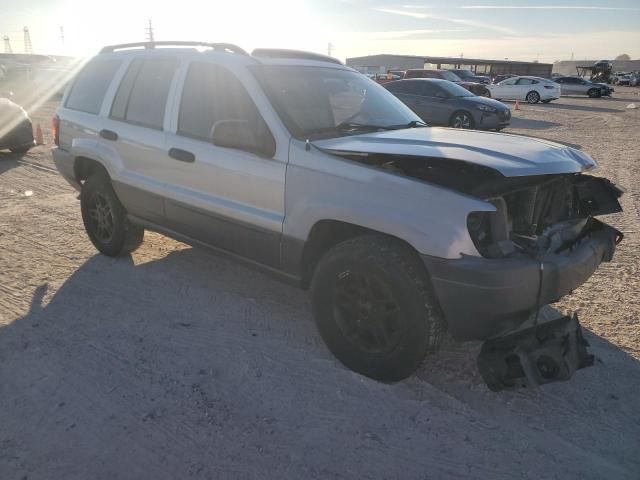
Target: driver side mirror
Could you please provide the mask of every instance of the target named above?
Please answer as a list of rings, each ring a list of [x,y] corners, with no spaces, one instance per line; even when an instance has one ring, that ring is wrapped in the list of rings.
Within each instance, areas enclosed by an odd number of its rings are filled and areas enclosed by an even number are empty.
[[[224,120],[216,122],[213,126],[211,135],[213,144],[220,147],[236,149],[256,154],[262,157],[271,158],[275,153],[275,142],[268,130],[266,135],[259,136],[253,127],[245,120]]]

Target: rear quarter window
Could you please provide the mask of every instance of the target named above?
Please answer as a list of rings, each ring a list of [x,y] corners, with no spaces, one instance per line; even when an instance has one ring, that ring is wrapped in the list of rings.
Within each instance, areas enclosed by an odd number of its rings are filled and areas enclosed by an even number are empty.
[[[72,86],[65,105],[66,108],[93,114],[98,114],[105,96],[106,92],[122,62],[118,59],[103,59],[99,60],[92,60],[79,72]]]

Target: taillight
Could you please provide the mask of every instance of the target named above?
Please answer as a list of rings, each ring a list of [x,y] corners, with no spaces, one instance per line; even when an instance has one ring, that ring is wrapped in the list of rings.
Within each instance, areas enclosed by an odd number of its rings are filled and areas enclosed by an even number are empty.
[[[55,145],[58,146],[60,145],[60,140],[59,136],[60,130],[59,125],[60,127],[60,120],[58,115],[57,114],[53,116],[52,121],[52,125],[51,132]]]

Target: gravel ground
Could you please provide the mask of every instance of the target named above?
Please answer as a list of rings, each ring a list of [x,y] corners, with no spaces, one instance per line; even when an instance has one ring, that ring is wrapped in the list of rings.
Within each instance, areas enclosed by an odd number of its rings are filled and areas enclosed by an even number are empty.
[[[493,393],[484,386],[475,366],[478,343],[458,344],[448,340],[414,377],[394,385],[380,384],[350,372],[334,360],[315,331],[306,294],[232,262],[149,232],[143,245],[131,258],[111,259],[97,254],[83,232],[76,193],[56,174],[47,147],[37,147],[22,159],[0,151],[0,479],[172,479],[195,478],[254,479],[495,479],[640,478],[640,297],[639,293],[640,239],[640,111],[625,108],[631,101],[640,106],[639,90],[619,87],[613,99],[564,98],[549,105],[524,105],[515,113],[511,132],[555,140],[584,149],[600,162],[601,173],[627,189],[623,202],[624,212],[607,219],[627,235],[613,260],[557,308],[578,310],[597,359],[595,367],[579,371],[571,381],[533,390]],[[33,114],[47,128],[54,105],[49,103]]]

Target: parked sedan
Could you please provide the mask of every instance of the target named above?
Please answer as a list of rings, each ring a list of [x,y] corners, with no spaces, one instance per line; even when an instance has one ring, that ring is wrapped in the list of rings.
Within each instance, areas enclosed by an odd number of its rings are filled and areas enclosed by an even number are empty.
[[[476,95],[481,95],[486,96],[486,89],[484,84],[473,81],[467,81],[462,79],[452,71],[440,69],[410,69],[405,72],[404,79],[417,78],[428,78],[448,80],[457,84],[463,87]]]
[[[540,102],[547,103],[560,97],[561,90],[559,85],[552,81],[538,77],[524,76],[517,76],[492,85],[486,85],[491,98],[503,100],[522,100],[532,104]]]
[[[475,95],[464,88],[450,81],[438,79],[409,79],[386,83],[385,87],[408,106],[428,124],[446,125],[456,128],[464,128],[491,129],[500,130],[509,125],[511,116],[509,108],[505,105],[498,101]]]
[[[0,98],[0,149],[9,149],[13,152],[19,154],[25,154],[34,144],[32,125],[30,118],[24,109],[7,98]]]
[[[599,83],[595,83],[580,77],[562,77],[556,79],[555,82],[561,85],[562,93],[564,95],[587,95],[592,98],[597,98],[603,96],[610,96],[614,89],[605,84]]]

